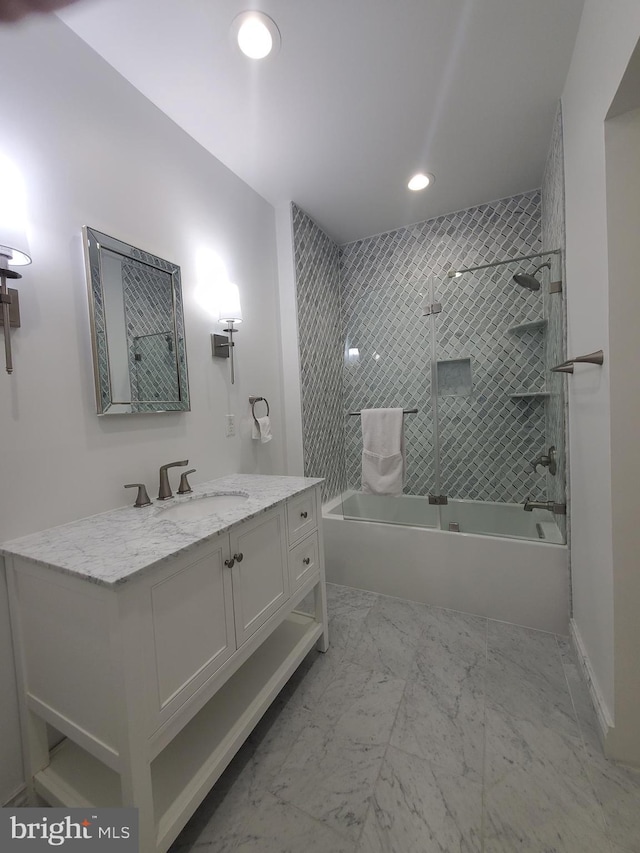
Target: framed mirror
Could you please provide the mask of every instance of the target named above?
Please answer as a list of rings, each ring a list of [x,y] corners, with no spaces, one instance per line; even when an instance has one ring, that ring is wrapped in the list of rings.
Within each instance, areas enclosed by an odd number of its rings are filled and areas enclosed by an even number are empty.
[[[180,270],[178,266],[86,226],[83,231],[89,302],[97,409],[98,415],[145,413],[190,410]]]

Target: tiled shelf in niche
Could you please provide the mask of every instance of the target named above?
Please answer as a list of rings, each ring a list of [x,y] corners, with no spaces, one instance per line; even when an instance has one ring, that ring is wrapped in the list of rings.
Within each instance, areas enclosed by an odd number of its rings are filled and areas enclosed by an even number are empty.
[[[539,330],[537,329],[543,330],[547,325],[547,320],[543,319],[537,319],[539,320],[530,321],[509,327],[507,331],[510,333],[518,333]]]
[[[534,399],[538,398],[543,399],[551,396],[550,392],[542,390],[529,390],[523,389],[523,390],[514,392],[509,394],[508,397],[512,399]]]
[[[473,388],[471,365],[471,360],[468,358],[457,359],[438,361],[436,365],[437,375],[437,390],[438,396],[467,396],[471,395]]]

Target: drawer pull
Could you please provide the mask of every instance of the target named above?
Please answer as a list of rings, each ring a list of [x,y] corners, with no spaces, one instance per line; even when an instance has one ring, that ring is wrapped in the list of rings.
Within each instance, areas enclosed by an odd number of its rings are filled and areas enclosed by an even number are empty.
[[[303,562],[304,565],[309,565],[311,561],[310,557],[305,557],[302,562]]]
[[[235,561],[233,557],[225,560],[224,563],[228,568],[232,568],[234,565]]]
[[[304,511],[300,513],[301,518],[306,519],[308,516],[308,512],[306,511]]]
[[[233,555],[233,559],[239,563],[242,562],[243,558],[243,553],[241,552]]]

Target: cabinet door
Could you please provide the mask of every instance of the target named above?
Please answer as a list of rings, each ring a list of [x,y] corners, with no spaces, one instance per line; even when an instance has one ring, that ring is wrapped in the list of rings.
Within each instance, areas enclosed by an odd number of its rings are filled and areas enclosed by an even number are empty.
[[[284,514],[279,508],[260,515],[246,522],[230,534],[231,553],[234,557],[234,564],[232,569],[236,640],[239,647],[289,598],[289,580],[287,567]]]
[[[208,545],[193,556],[181,558],[167,570],[165,576],[149,586],[149,601],[150,629],[147,633],[154,655],[156,722],[160,724],[201,687],[224,663],[236,649],[233,621],[233,597],[230,573],[224,565],[227,548],[227,538],[222,536],[216,545]]]

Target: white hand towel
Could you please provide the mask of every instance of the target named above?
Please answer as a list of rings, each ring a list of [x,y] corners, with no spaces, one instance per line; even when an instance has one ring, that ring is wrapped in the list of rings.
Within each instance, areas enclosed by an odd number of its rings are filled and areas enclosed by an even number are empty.
[[[362,464],[362,493],[373,494],[401,495],[403,491],[405,463],[404,448],[404,424],[403,409],[362,409],[361,416],[363,441]]]
[[[268,416],[258,418],[253,420],[252,429],[252,439],[258,440],[262,443],[266,443],[272,440],[272,436],[270,420]]]

